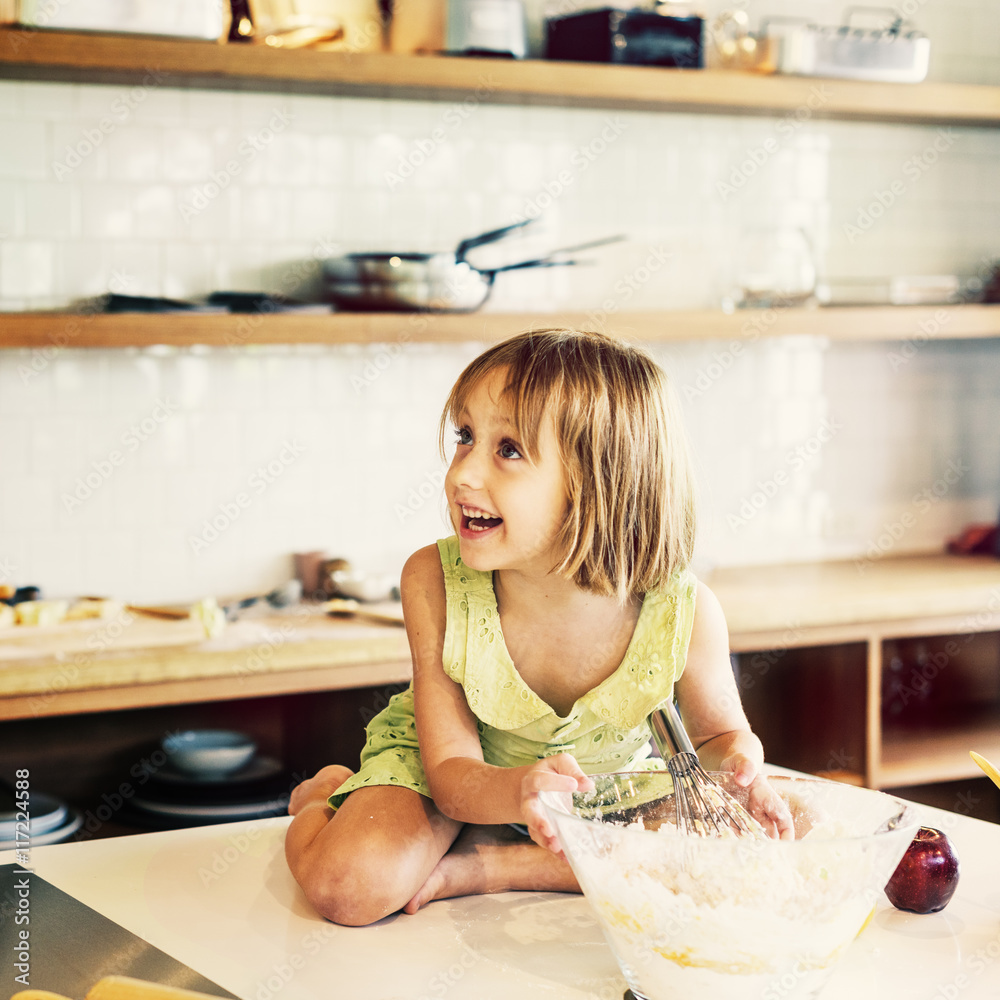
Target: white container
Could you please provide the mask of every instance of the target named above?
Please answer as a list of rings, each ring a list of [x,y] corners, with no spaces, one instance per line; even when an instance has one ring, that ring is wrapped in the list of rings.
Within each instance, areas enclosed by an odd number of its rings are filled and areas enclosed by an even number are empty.
[[[448,0],[446,43],[447,51],[456,54],[471,52],[509,54],[516,58],[524,58],[527,51],[526,29],[524,7],[520,0]]]
[[[220,39],[228,23],[228,5],[218,0],[95,0],[73,0],[69,2],[54,2],[50,0],[19,0],[18,21],[26,26],[63,30],[145,34],[216,40]]]

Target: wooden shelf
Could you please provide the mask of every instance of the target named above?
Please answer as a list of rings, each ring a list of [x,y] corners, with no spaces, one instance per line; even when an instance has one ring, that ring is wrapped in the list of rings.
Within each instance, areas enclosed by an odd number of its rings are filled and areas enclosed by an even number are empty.
[[[1000,710],[994,707],[986,711],[971,711],[968,723],[944,727],[899,730],[887,728],[883,733],[881,764],[878,773],[878,786],[886,788],[983,777],[983,772],[968,754],[974,749],[990,760],[1000,759]]]
[[[726,615],[733,651],[742,651],[859,642],[875,642],[890,636],[966,633],[1000,629],[1000,561],[990,556],[960,556],[943,554],[890,557],[872,561],[856,560],[719,568],[704,578],[719,600]]]
[[[6,28],[0,29],[0,75],[8,78],[100,82],[140,82],[154,72],[165,85],[268,90],[417,99],[447,99],[705,113],[771,115],[907,123],[1000,126],[1000,87],[944,83],[891,84],[704,70],[685,70],[583,63],[293,50],[147,37]]]
[[[626,312],[603,315],[599,312],[581,313],[366,314],[362,313],[298,314],[230,314],[208,313],[138,314],[77,314],[65,312],[0,313],[0,348],[146,347],[155,345],[235,347],[258,344],[328,343],[493,342],[524,330],[560,326],[592,328],[604,324],[623,336],[642,341],[724,340],[750,343],[761,337],[808,335],[840,340],[896,341],[920,343],[926,340],[1000,337],[1000,306],[964,305],[960,306],[791,308],[778,310],[749,310],[728,314],[718,310]]]

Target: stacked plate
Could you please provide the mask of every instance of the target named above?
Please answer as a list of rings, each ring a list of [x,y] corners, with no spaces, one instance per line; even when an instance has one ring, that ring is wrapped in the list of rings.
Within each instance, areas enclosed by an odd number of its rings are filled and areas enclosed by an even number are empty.
[[[167,829],[279,816],[286,813],[293,782],[279,760],[257,754],[255,742],[242,734],[215,730],[193,730],[167,738],[162,745],[168,761],[149,776],[149,781],[128,801],[130,818],[138,824],[159,829]]]
[[[29,819],[27,832],[24,825],[23,813],[16,808],[13,797],[5,798],[0,809],[0,851],[16,849],[28,850],[35,847],[58,843],[67,839],[80,828],[83,820],[81,814],[54,798],[38,792],[31,792],[28,811]]]

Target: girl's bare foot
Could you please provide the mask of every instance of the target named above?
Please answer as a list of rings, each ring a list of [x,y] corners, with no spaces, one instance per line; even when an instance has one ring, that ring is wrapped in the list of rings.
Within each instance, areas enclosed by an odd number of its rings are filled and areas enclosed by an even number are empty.
[[[535,844],[529,839],[506,826],[478,826],[466,825],[449,851],[443,856],[420,889],[403,909],[407,914],[415,913],[428,902],[437,899],[514,890],[537,890],[579,892],[579,886],[567,862]]]

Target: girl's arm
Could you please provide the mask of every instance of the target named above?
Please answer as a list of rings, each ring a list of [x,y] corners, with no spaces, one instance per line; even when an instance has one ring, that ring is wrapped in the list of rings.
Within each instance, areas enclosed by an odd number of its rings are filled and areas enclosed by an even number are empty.
[[[574,791],[591,784],[573,758],[566,754],[550,757],[533,765],[513,768],[498,767],[484,763],[475,716],[468,706],[463,688],[445,674],[442,658],[446,621],[446,603],[443,573],[437,546],[427,546],[411,556],[402,570],[401,589],[404,615],[413,663],[413,683],[416,720],[422,764],[437,808],[445,815],[460,822],[486,825],[526,821],[536,841],[554,840],[554,833],[535,808],[536,793],[543,788]]]
[[[737,783],[744,787],[753,786],[752,797],[783,839],[792,836],[792,820],[788,809],[760,776],[764,756],[761,742],[752,732],[744,712],[730,662],[728,632],[723,612],[716,597],[708,587],[699,582],[697,586],[696,609],[685,669],[676,684],[677,700],[686,728],[703,764],[708,770],[732,772]]]

